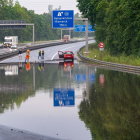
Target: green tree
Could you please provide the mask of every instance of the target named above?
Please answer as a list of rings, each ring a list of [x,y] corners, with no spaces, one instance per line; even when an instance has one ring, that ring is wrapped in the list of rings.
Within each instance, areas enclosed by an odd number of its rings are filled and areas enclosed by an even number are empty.
[[[139,10],[140,5],[140,1],[138,0],[132,0],[134,1],[128,0],[77,0],[78,2],[78,6],[83,15],[89,19],[94,26],[96,23],[96,40],[97,42],[101,41],[105,42],[106,46],[106,47],[110,52],[112,54],[119,54],[124,53],[128,55],[135,55],[140,56],[140,46],[139,48],[140,40],[140,8]]]

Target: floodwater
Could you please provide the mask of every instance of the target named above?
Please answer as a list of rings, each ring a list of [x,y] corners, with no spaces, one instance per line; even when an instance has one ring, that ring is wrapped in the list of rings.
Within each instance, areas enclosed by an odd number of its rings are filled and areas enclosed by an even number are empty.
[[[108,139],[112,140],[133,139],[140,139],[140,76],[126,73],[102,69],[98,68],[94,65],[82,64],[84,63],[76,64],[65,62],[67,63],[55,64],[43,64],[45,63],[33,64],[29,63],[25,65],[20,63],[17,65],[0,65],[0,124],[16,128],[27,130],[36,133],[61,139],[76,140]]]

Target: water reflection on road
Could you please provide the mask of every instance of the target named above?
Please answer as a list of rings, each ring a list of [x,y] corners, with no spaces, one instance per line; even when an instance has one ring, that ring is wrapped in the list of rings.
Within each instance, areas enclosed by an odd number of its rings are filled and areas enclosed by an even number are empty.
[[[20,63],[17,65],[8,65],[0,66],[0,78],[1,76],[0,83],[0,120],[1,124],[11,126],[17,128],[23,129],[53,137],[63,138],[75,140],[79,139],[83,140],[87,139],[91,140],[91,135],[89,130],[85,126],[84,122],[79,119],[78,110],[79,112],[78,106],[85,96],[82,94],[85,89],[85,81],[80,82],[81,80],[76,78],[79,73],[85,75],[85,69],[83,65],[74,64],[73,62],[66,62],[58,64],[45,64],[42,62],[36,64],[26,63],[27,64]],[[82,69],[79,67],[83,67]]]
[[[80,104],[80,111],[79,113],[80,117],[85,123],[90,130],[94,139],[99,139],[120,140],[126,140],[131,139],[133,140],[140,139],[140,100],[140,76],[124,73],[112,71],[107,71],[99,69],[98,69],[96,74],[97,80],[96,78],[96,83],[91,84],[88,88],[89,96],[88,100],[83,100]]]
[[[139,101],[140,97],[140,76],[119,72],[100,69],[86,64],[75,64],[72,62],[67,62],[56,64],[44,64],[44,62],[40,62],[36,64],[26,63],[27,64],[20,63],[17,65],[0,65],[0,124],[11,126],[16,128],[23,129],[53,137],[62,138],[73,140],[108,139],[126,139],[136,139],[140,138],[139,132],[140,130],[140,111],[139,113],[140,103]]]

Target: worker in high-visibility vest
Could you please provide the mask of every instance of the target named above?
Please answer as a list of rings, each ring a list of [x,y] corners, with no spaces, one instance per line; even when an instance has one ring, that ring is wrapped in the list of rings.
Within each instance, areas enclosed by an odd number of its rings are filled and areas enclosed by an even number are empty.
[[[30,56],[30,50],[27,50],[26,53],[25,59],[25,63],[28,62],[29,62]]]

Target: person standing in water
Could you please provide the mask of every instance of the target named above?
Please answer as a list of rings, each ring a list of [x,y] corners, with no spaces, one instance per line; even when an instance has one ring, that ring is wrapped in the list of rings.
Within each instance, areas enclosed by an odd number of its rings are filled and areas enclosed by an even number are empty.
[[[41,58],[44,59],[44,50],[42,50],[41,54]]]
[[[25,59],[25,63],[28,62],[29,62],[30,56],[30,50],[27,50],[26,53]]]
[[[38,55],[38,59],[42,58],[41,57],[41,50],[39,50]]]
[[[20,48],[18,52],[19,56],[19,60],[23,59],[22,58],[22,50]]]

